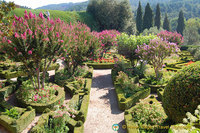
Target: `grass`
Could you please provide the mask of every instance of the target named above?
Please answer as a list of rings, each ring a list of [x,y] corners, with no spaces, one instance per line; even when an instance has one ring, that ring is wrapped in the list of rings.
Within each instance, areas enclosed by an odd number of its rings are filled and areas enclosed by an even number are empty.
[[[97,23],[92,16],[93,15],[91,15],[84,11],[77,12],[75,11],[64,11],[52,10],[48,10],[50,13],[50,17],[54,19],[56,18],[60,18],[62,20],[67,23],[74,23],[79,22],[84,23],[90,27],[92,29],[90,30],[94,30],[98,31],[99,29]],[[11,11],[11,15],[14,15],[23,17],[25,9],[20,8],[17,8],[13,11]],[[43,9],[26,9],[29,12],[30,11],[38,16],[40,12],[46,13],[47,10]]]

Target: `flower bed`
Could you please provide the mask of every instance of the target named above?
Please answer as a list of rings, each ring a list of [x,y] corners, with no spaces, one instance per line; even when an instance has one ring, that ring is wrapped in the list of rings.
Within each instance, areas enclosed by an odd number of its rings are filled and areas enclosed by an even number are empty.
[[[29,94],[31,94],[29,98],[27,100],[27,97],[22,96],[23,90],[22,92],[20,88],[19,90],[16,95],[17,95],[16,97],[21,106],[24,107],[30,106],[34,108],[37,111],[35,112],[41,113],[47,108],[51,109],[56,105],[62,103],[63,103],[63,102],[65,98],[65,93],[63,89],[57,86],[53,86],[51,87],[56,87],[56,90],[51,92],[54,94],[51,96],[47,96],[50,94],[46,95],[43,95],[44,93],[46,94],[45,91],[45,89],[40,90],[36,90],[35,95],[31,95],[35,93],[33,92]],[[46,91],[48,91],[47,89]],[[44,98],[44,102],[43,100]]]
[[[152,96],[148,98],[144,100],[143,100],[136,104],[137,105],[125,111],[125,114],[124,114],[127,131],[129,133],[150,132],[157,133],[158,133],[162,132],[164,129],[165,133],[169,128],[169,123],[166,123],[166,119],[167,117],[162,108],[162,105],[158,102],[154,96]]]
[[[133,83],[133,85],[131,82],[129,87],[131,87],[133,90],[131,92],[135,91],[134,93],[130,93],[130,94],[125,92],[126,86],[127,85],[122,85],[122,83],[116,81],[115,79],[115,75],[113,73],[115,73],[114,70],[112,70],[112,78],[114,85],[117,96],[118,103],[119,109],[124,111],[125,110],[130,108],[138,102],[140,98],[141,99],[146,98],[148,95],[149,97],[150,92],[150,88],[139,87]],[[127,80],[125,79],[127,78],[122,76],[122,79],[125,80]],[[129,82],[128,80],[127,82]],[[131,88],[127,88],[129,89]]]
[[[2,102],[0,105],[6,112],[0,112],[0,121],[1,125],[5,127],[6,129],[12,133],[20,133],[34,120],[35,116],[35,110],[30,107],[24,108],[13,107],[9,105],[5,102]],[[18,114],[20,115],[15,115]]]

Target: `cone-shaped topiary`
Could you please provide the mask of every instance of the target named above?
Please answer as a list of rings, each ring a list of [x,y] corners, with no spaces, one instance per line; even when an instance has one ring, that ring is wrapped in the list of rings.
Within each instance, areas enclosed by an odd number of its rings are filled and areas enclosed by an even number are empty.
[[[200,102],[200,62],[196,62],[187,67],[186,67],[181,70],[170,80],[168,84],[165,88],[163,95],[163,107],[165,111],[168,116],[172,121],[177,123],[182,122],[183,118],[186,117],[186,113],[189,112],[194,113],[195,108],[196,109]]]

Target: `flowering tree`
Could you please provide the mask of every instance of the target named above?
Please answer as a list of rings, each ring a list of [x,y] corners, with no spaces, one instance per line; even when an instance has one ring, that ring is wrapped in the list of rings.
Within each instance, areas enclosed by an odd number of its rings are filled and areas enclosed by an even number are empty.
[[[182,35],[176,32],[162,31],[157,35],[157,36],[161,38],[166,39],[168,42],[175,43],[178,45],[179,45],[183,44],[184,40],[183,42],[184,39]]]
[[[44,88],[45,76],[48,69],[53,60],[56,61],[56,57],[62,54],[62,45],[64,44],[63,37],[64,37],[65,25],[59,18],[54,20],[46,19],[48,20],[45,19],[42,13],[40,13],[38,17],[30,12],[27,15],[27,11],[25,11],[24,18],[15,16],[14,15],[15,19],[13,22],[12,29],[13,35],[9,37],[2,36],[2,34],[0,37],[0,42],[4,44],[1,48],[1,50],[5,53],[11,58],[22,62],[25,66],[31,80],[34,88],[37,89]],[[42,81],[40,81],[40,69],[41,65],[43,70]],[[44,63],[42,63],[42,60],[44,60]],[[3,33],[1,31],[0,34],[1,34]]]
[[[99,54],[101,42],[98,36],[98,34],[94,33],[92,33],[89,27],[88,27],[84,24],[79,23],[77,24],[71,24],[67,25],[66,30],[67,31],[65,34],[65,42],[68,44],[64,46],[66,52],[64,58],[67,65],[65,68],[67,71],[73,75],[77,67],[80,65],[89,58],[95,58],[95,56]]]
[[[103,31],[99,33],[98,32],[99,38],[100,38],[102,42],[101,47],[102,49],[101,56],[103,56],[103,53],[106,53],[106,51],[111,50],[109,49],[117,43],[117,38],[116,40],[117,35],[121,35],[120,34],[118,31],[114,30],[105,30]]]
[[[137,46],[137,49],[135,51],[142,60],[146,60],[147,61],[151,64],[153,65],[155,73],[156,73],[156,78],[157,80],[162,77],[160,77],[160,70],[162,69],[163,65],[163,61],[165,58],[173,53],[178,52],[179,50],[178,46],[174,43],[167,42],[167,41],[160,38],[156,39],[154,39],[150,41],[149,45],[144,44],[140,46]]]

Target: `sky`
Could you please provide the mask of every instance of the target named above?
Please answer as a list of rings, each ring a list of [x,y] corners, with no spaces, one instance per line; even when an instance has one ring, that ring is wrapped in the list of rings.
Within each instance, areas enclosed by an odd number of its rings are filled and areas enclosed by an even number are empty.
[[[9,1],[13,2],[18,5],[25,6],[29,7],[33,9],[43,6],[51,4],[55,4],[66,3],[73,2],[73,3],[86,1],[88,0],[4,0],[7,2],[11,2]]]

